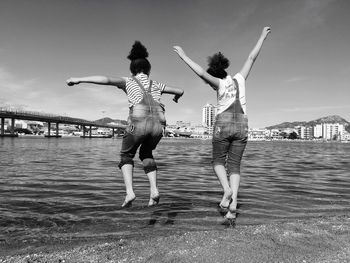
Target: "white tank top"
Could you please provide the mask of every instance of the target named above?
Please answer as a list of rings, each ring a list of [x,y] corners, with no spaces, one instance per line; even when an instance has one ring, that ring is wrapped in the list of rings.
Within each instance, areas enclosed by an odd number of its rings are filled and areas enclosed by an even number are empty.
[[[238,83],[239,92],[240,98],[240,103],[241,103],[244,114],[247,114],[246,109],[245,85],[245,80],[243,76],[239,73],[238,73],[232,78],[230,75],[227,75],[226,78],[222,79],[219,80],[219,87],[217,90],[217,114],[219,114],[226,110],[236,99],[236,90],[233,78],[236,79]]]

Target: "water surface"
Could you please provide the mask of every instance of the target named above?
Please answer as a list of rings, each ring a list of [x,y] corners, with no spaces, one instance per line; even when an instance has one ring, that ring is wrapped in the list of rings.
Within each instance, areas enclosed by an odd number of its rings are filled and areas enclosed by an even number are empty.
[[[159,170],[158,184],[161,195],[160,205],[153,208],[146,207],[149,197],[149,185],[139,160],[135,159],[134,189],[137,197],[131,209],[120,209],[125,192],[121,173],[117,166],[121,144],[121,139],[44,138],[22,137],[18,138],[0,138],[0,245],[25,244],[35,242],[54,242],[58,240],[67,240],[156,234],[174,231],[221,229],[227,226],[217,205],[223,193],[211,167],[211,142],[207,140],[181,139],[163,139],[154,154],[156,158]],[[350,210],[350,165],[349,160],[350,144],[302,142],[249,142],[243,159],[241,171],[242,175],[239,197],[239,214],[235,224],[245,225],[323,216],[348,214]]]

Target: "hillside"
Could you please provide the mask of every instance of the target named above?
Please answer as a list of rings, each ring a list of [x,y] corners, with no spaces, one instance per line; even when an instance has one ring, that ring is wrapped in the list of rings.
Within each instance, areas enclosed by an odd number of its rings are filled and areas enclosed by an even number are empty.
[[[317,119],[316,120],[308,121],[283,122],[283,123],[266,127],[266,129],[280,129],[293,128],[296,126],[313,126],[317,124],[326,123],[335,123],[344,124],[346,130],[350,132],[350,124],[348,121],[341,117],[337,115],[330,115],[332,116],[328,116]]]

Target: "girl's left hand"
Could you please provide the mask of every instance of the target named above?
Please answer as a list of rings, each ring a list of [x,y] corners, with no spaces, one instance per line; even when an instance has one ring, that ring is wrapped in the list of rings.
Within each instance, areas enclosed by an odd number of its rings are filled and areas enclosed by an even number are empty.
[[[68,86],[72,86],[76,84],[79,84],[80,82],[74,78],[70,78],[66,80],[66,82]]]

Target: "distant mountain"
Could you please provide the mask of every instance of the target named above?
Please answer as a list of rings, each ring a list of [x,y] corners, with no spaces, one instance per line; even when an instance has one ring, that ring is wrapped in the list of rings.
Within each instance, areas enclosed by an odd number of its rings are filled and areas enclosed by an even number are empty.
[[[341,117],[337,115],[332,115],[330,116],[323,117],[309,122],[308,121],[308,125],[312,126],[316,124],[327,123],[335,123],[344,124],[346,126],[350,124],[348,121]]]
[[[123,120],[116,119],[112,119],[108,117],[104,117],[106,118],[102,118],[95,121],[97,124],[104,125],[112,123],[120,124],[125,125],[127,125],[127,121]]]
[[[294,128],[296,126],[306,126],[307,122],[305,121],[297,121],[293,122],[284,122],[280,124],[269,126],[265,128],[267,129],[281,129]]]
[[[293,128],[296,126],[313,126],[317,124],[326,123],[335,123],[344,124],[346,130],[350,132],[350,124],[348,121],[341,117],[337,115],[332,115],[306,122],[308,121],[285,122],[275,125],[267,127],[265,128],[268,129],[280,129]]]

